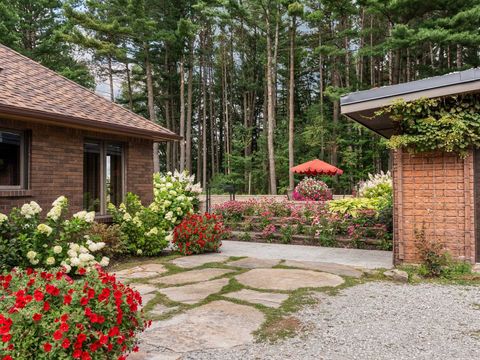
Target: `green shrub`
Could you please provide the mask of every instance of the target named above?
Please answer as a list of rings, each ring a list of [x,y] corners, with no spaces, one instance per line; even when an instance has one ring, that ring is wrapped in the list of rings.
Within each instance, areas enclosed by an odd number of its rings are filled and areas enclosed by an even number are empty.
[[[379,199],[361,198],[346,198],[344,199],[332,200],[327,203],[327,207],[329,211],[337,213],[343,215],[347,214],[353,217],[359,216],[358,215],[361,210],[378,210],[379,206]]]
[[[427,276],[437,277],[441,275],[444,268],[448,263],[448,257],[444,247],[443,243],[431,239],[427,239],[424,226],[419,230],[415,229],[416,246],[419,252],[419,255],[422,262],[421,267],[421,271],[422,275]]]
[[[8,216],[1,213],[0,220],[0,259],[0,270],[7,270],[14,266],[24,267],[39,267],[48,268],[64,266],[68,273],[72,270],[76,271],[79,267],[90,269],[99,262],[102,266],[108,265],[109,259],[105,257],[100,259],[100,250],[104,249],[105,243],[98,241],[99,239],[92,235],[90,231],[94,223],[95,213],[83,211],[75,213],[72,217],[68,217],[68,201],[66,197],[61,196],[52,203],[52,207],[43,219],[40,215],[42,210],[36,202],[32,201],[12,210]]]
[[[117,258],[123,255],[128,253],[128,240],[126,236],[122,231],[120,225],[117,224],[109,225],[101,223],[94,223],[90,230],[90,235],[99,239],[106,244],[102,251],[103,254],[111,258]]]
[[[199,184],[193,184],[194,176],[188,176],[187,172],[181,173],[177,172],[173,173],[163,174],[155,173],[153,178],[154,194],[154,200],[148,207],[144,207],[138,197],[131,193],[127,194],[125,202],[116,207],[110,203],[107,210],[113,217],[114,223],[119,225],[121,230],[127,239],[127,249],[130,254],[152,256],[160,254],[169,244],[173,237],[172,233],[175,226],[179,224],[184,217],[192,213],[198,201],[198,196],[202,190]]]
[[[170,238],[168,237],[169,233],[166,231],[171,227],[168,225],[166,226],[164,221],[159,221],[158,215],[148,207],[143,207],[138,196],[132,193],[128,193],[124,202],[117,208],[110,204],[109,211],[113,218],[114,223],[119,225],[119,228],[126,238],[128,239],[126,244],[127,252],[133,255],[139,255],[154,256],[159,254],[168,246]]]

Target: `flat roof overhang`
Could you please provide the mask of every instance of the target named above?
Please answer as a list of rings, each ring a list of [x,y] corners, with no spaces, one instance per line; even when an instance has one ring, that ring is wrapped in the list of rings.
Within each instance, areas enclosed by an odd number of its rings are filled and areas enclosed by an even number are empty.
[[[341,113],[355,121],[360,123],[378,134],[387,138],[391,137],[394,132],[394,126],[388,115],[375,116],[375,112],[382,108],[392,104],[395,100],[402,99],[406,101],[412,101],[421,98],[433,98],[480,91],[480,68],[477,68],[468,70],[411,82],[383,87],[351,93],[341,98]]]

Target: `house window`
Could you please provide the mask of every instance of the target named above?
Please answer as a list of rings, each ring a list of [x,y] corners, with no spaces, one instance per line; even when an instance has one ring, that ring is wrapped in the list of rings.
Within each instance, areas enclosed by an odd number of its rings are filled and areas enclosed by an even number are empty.
[[[124,151],[122,143],[107,142],[95,140],[87,140],[84,145],[84,179],[83,186],[84,208],[90,211],[95,211],[101,214],[105,214],[108,202],[118,205],[123,201],[124,167]]]
[[[13,131],[0,129],[0,189],[25,189],[27,186],[27,155],[25,137],[24,133]]]

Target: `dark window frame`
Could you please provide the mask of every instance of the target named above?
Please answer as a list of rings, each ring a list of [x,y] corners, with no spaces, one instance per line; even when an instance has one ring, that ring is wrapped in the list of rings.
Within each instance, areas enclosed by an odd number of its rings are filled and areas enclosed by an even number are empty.
[[[6,132],[16,134],[20,136],[20,185],[0,185],[0,190],[29,190],[29,179],[30,159],[30,155],[29,151],[30,147],[29,136],[29,132],[24,130],[20,130],[5,128],[0,128],[0,132]]]
[[[99,194],[100,200],[98,215],[107,215],[107,197],[106,199],[107,191],[107,147],[109,144],[120,145],[121,147],[121,201],[124,201],[126,193],[126,144],[125,142],[107,139],[101,139],[88,137],[83,140],[84,145],[89,142],[96,143],[100,145],[100,184]],[[82,180],[84,185],[85,179],[85,173],[83,173]]]

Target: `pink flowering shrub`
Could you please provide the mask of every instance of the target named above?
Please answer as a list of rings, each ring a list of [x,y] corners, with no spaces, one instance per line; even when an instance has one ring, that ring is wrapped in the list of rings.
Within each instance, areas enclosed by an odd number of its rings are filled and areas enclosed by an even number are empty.
[[[327,201],[332,199],[332,192],[324,182],[316,179],[307,177],[300,182],[295,188],[292,195],[294,200],[301,201]]]

